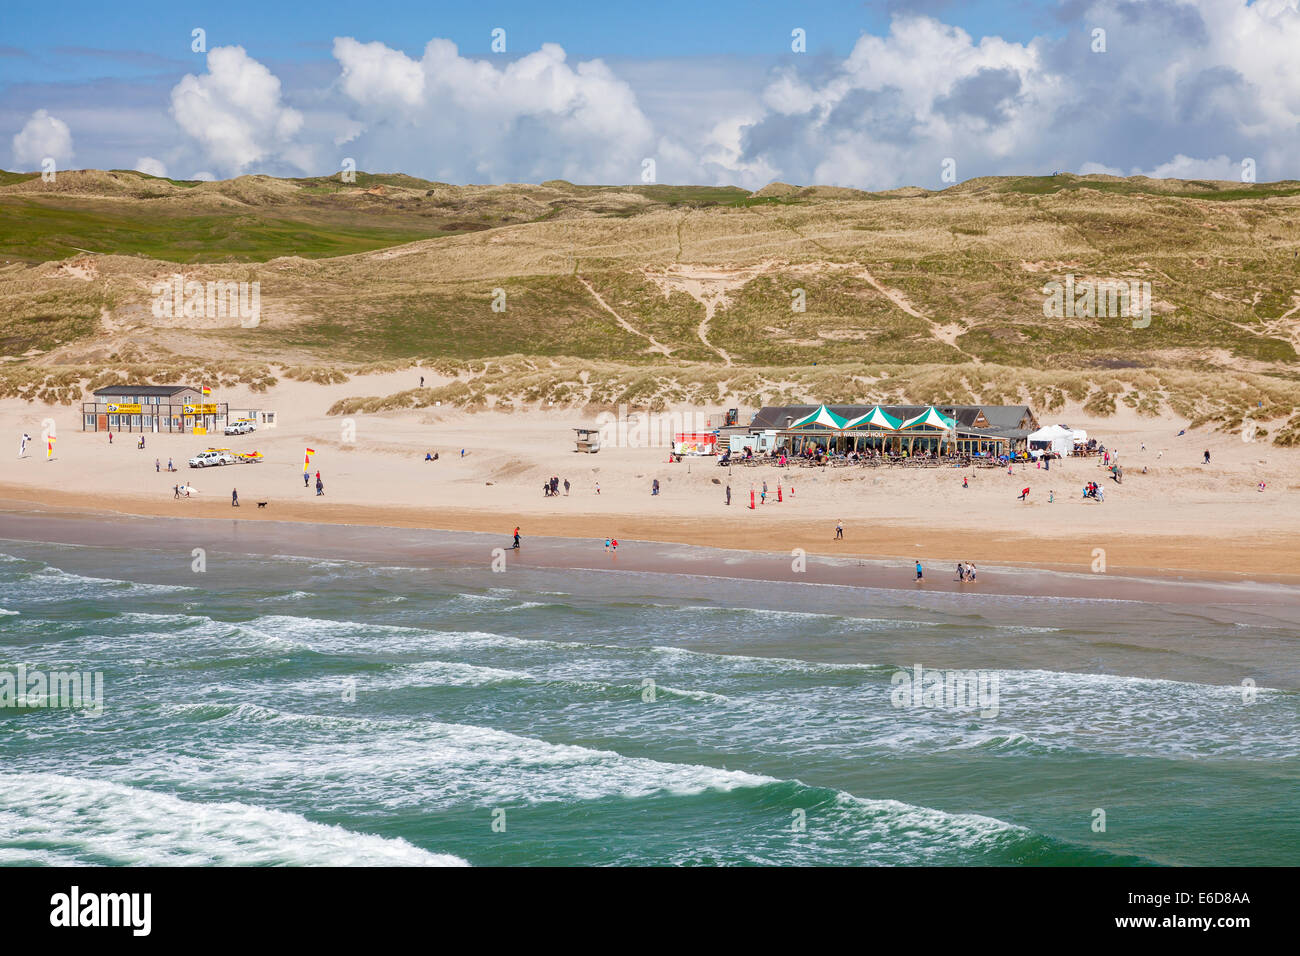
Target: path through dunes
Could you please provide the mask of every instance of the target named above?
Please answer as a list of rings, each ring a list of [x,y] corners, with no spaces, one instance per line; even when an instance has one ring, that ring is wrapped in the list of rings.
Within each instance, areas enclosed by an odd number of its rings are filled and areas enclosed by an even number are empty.
[[[671,356],[672,349],[660,343],[651,335],[636,328],[628,322],[606,302],[587,279],[578,274],[578,279],[602,308],[615,318],[619,325],[627,331],[643,338],[650,342],[647,351],[657,352],[666,356]]]

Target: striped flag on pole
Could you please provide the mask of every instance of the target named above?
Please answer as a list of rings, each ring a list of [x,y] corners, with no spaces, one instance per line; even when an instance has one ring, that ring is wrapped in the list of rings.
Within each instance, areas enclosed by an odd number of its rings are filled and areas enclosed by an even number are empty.
[[[304,472],[310,471],[310,462],[312,457],[315,453],[314,449],[306,448],[305,452],[304,467]]]
[[[47,460],[52,458],[54,449],[55,437],[51,435],[52,436],[47,436]]]
[[[202,386],[201,389],[202,394],[206,397],[211,395],[211,388],[206,386]]]

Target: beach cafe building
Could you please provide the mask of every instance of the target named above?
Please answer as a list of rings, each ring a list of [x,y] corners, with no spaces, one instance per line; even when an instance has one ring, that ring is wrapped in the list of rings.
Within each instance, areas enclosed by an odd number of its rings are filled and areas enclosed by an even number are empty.
[[[948,454],[1001,456],[1021,449],[1031,429],[1038,426],[1028,406],[820,406],[765,407],[755,417],[748,430],[775,430],[777,446],[797,455],[810,445],[835,453],[878,451],[884,455]]]
[[[212,403],[201,388],[190,386],[117,385],[96,389],[93,393],[93,401],[82,403],[83,431],[146,432],[175,432],[204,434],[223,427],[228,417],[228,404]]]

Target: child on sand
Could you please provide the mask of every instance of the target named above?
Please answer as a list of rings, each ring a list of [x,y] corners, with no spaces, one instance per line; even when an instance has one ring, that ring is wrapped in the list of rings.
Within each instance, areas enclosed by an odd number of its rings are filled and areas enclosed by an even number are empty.
[[[836,527],[836,532],[835,539],[843,539],[843,528],[842,521],[838,521]]]
[[[1019,497],[1019,500],[1026,500],[1030,492],[1030,488],[1026,487],[1022,491]]]
[[[919,582],[923,581],[923,567],[918,558],[915,565],[916,579]]]

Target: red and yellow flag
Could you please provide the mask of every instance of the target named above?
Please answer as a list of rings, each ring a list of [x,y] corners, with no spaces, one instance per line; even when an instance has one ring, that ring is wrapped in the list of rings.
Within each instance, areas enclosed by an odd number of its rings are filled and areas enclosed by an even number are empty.
[[[211,396],[211,388],[206,386],[201,386],[201,393],[205,396]]]
[[[304,472],[309,471],[311,458],[315,453],[314,449],[306,448],[305,452],[304,467]]]
[[[52,458],[54,449],[55,437],[53,436],[47,436],[47,459]]]

